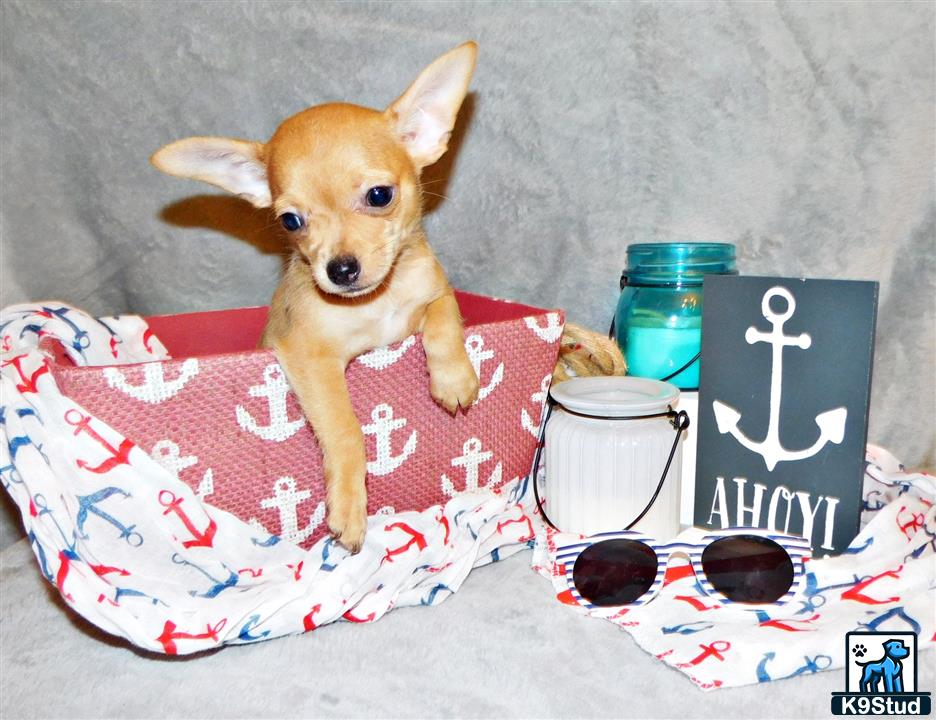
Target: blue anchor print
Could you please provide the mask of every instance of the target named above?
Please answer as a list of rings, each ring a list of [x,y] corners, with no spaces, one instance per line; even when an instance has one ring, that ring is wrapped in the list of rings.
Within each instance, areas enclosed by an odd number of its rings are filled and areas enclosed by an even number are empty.
[[[246,622],[241,629],[238,635],[238,639],[244,642],[253,642],[261,640],[265,638],[270,634],[270,630],[264,631],[257,635],[253,635],[249,632],[259,624],[261,618],[260,614],[254,614]]]
[[[193,590],[188,593],[194,597],[215,598],[222,592],[227,589],[235,587],[238,583],[239,579],[239,575],[225,566],[229,573],[228,578],[223,581],[214,577],[205,570],[194,563],[186,560],[176,552],[172,557],[173,563],[191,567],[203,575],[214,584],[206,592],[202,593]]]
[[[42,331],[42,326],[37,324],[28,324],[23,327],[20,333],[20,339],[23,339],[27,333],[32,333],[38,336]]]
[[[468,512],[467,510],[464,510],[457,512],[453,519],[457,525],[462,525],[461,520],[462,516]],[[468,530],[472,536],[472,540],[477,540],[478,536],[474,529],[471,527],[470,523],[466,523],[465,526]]]
[[[426,597],[420,600],[420,604],[424,606],[431,605],[435,602],[435,599],[439,592],[444,591],[451,595],[452,591],[448,586],[442,584],[438,584],[429,591]]]
[[[110,335],[113,339],[116,344],[122,343],[122,339],[118,333],[114,331],[111,327],[100,318],[94,316],[93,320],[104,328]],[[116,319],[121,319],[118,315]]]
[[[43,547],[36,536],[34,531],[30,531],[27,536],[31,545],[35,546],[35,552],[38,557],[42,573],[49,582],[54,582],[54,577],[48,567],[46,555]]]
[[[51,521],[58,531],[66,547],[66,551],[75,554],[75,550],[77,542],[77,533],[72,530],[72,538],[70,542],[48,505],[44,495],[38,493],[31,499],[37,511],[37,517],[48,515]]]
[[[35,417],[40,424],[44,424],[38,414],[33,408],[25,407],[22,407],[13,409],[17,416],[21,419],[28,417]],[[7,406],[0,406],[0,425],[6,425],[6,416]]]
[[[84,526],[88,518],[89,513],[96,515],[120,530],[119,539],[124,539],[132,547],[138,547],[143,544],[143,538],[141,534],[135,531],[135,525],[126,526],[106,512],[100,509],[97,505],[115,494],[119,494],[126,498],[131,497],[128,493],[116,487],[108,487],[86,496],[78,496],[79,508],[76,518],[78,531],[86,540],[89,536],[84,532]]]
[[[917,559],[928,549],[936,550],[936,535],[933,540],[923,543],[909,554],[904,557],[904,564],[908,561]],[[927,530],[928,535],[932,533]]]
[[[137,590],[129,588],[125,588],[117,587],[114,600],[118,605],[120,600],[123,596],[148,598],[153,606],[159,604],[169,608],[168,604],[162,601],[157,598]]]
[[[805,664],[790,674],[776,678],[772,678],[766,669],[767,663],[775,659],[775,653],[772,651],[765,653],[758,665],[756,670],[759,683],[769,682],[779,679],[787,679],[807,673],[813,674],[830,668],[832,664],[832,658],[826,655],[818,655],[812,658],[804,656]]]
[[[323,544],[322,549],[322,561],[320,569],[327,572],[331,572],[337,567],[337,563],[329,563],[328,560],[334,546],[335,541],[332,537],[328,537]]]
[[[65,307],[53,308],[44,306],[40,309],[46,313],[57,317],[68,325],[74,333],[74,337],[70,345],[84,357],[84,350],[90,346],[91,341],[87,331],[84,330],[77,325],[67,316],[69,309]]]
[[[498,562],[500,559],[500,555],[499,548],[494,548],[490,553],[490,557],[492,562]]]
[[[868,511],[875,512],[886,506],[886,502],[877,498],[882,498],[882,493],[877,490],[871,490],[862,502],[862,507],[863,511]]]
[[[780,679],[786,679],[798,676],[807,673],[813,674],[830,668],[832,664],[832,658],[826,655],[818,655],[812,658],[804,655],[805,664],[790,674]]]
[[[861,553],[865,551],[873,545],[874,541],[874,536],[869,536],[863,545],[851,547],[851,546],[844,551],[843,554],[857,554]]]
[[[530,481],[530,476],[528,475],[520,479],[512,488],[508,495],[508,500],[510,504],[516,504],[525,494]]]
[[[43,459],[47,465],[50,465],[50,460],[43,450],[43,446],[34,443],[29,436],[22,435],[14,437],[8,441],[8,448],[11,460],[15,461],[17,453],[24,447],[33,446]]]
[[[761,660],[759,662],[756,669],[757,677],[759,683],[772,682],[772,679],[766,669],[766,665],[775,658],[775,653],[771,651],[765,653]]]
[[[811,613],[813,613],[826,604],[827,600],[825,596],[821,594],[816,594],[814,595],[807,596],[805,600],[801,600],[802,609],[796,612],[797,615]]]
[[[715,624],[702,621],[696,621],[662,628],[663,634],[672,634],[689,635],[712,628]]]
[[[13,484],[21,484],[24,482],[15,465],[10,464],[2,467],[0,467],[0,484],[2,484],[5,489],[9,490]]]
[[[802,608],[794,613],[797,615],[812,613],[817,609],[826,603],[826,598],[822,593],[825,591],[852,587],[863,579],[853,574],[853,580],[849,582],[821,587],[818,587],[818,581],[815,573],[807,572],[806,579],[806,586],[804,590],[805,601],[800,601]]]
[[[262,541],[257,538],[251,538],[251,542],[256,546],[261,547],[270,547],[274,546],[280,542],[281,538],[275,535],[271,535],[270,537]]]
[[[903,621],[915,633],[919,635],[921,631],[921,626],[916,620],[908,615],[903,606],[897,606],[878,616],[868,623],[859,623],[859,627],[864,627],[872,631],[877,631],[878,626],[887,621],[893,618],[897,618]],[[873,611],[868,612],[873,614]]]

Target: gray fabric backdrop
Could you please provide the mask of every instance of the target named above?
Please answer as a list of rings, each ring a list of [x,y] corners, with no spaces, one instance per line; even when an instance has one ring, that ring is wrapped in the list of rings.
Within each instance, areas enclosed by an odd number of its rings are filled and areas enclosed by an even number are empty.
[[[337,99],[383,108],[437,55],[471,37],[480,45],[479,66],[449,154],[427,173],[432,185],[426,229],[455,286],[540,305],[564,307],[573,321],[605,329],[616,300],[618,277],[630,242],[710,239],[737,243],[742,272],[878,280],[881,285],[870,437],[913,465],[936,466],[934,332],[936,270],[934,182],[934,5],[930,3],[330,3],[14,2],[2,3],[1,304],[56,297],[98,313],[160,313],[267,303],[280,271],[281,241],[269,216],[195,183],[165,177],[149,166],[147,157],[165,142],[196,133],[266,139],[282,119],[308,105]]]

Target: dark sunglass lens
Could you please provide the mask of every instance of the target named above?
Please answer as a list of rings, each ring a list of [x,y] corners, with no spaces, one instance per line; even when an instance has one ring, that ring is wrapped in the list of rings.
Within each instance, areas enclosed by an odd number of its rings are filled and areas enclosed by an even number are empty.
[[[794,577],[793,563],[787,552],[777,543],[769,539],[752,535],[741,535],[718,539],[704,549],[701,560],[704,573],[715,590],[734,602],[747,603],[772,603],[782,597],[792,586]]]
[[[580,595],[596,606],[612,606],[630,604],[647,592],[657,576],[658,560],[652,548],[642,542],[626,539],[612,539],[596,543],[583,551],[578,557],[573,568],[573,582]]]

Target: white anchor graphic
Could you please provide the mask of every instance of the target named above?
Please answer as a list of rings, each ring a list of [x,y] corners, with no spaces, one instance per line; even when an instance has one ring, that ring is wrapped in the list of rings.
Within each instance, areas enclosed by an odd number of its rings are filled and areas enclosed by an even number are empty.
[[[464,491],[457,491],[453,483],[444,473],[441,477],[441,489],[447,496],[452,497],[467,492],[476,491],[479,487],[479,467],[493,457],[493,451],[481,451],[481,441],[477,438],[471,437],[463,445],[463,455],[455,458],[451,461],[453,467],[464,467],[466,480]],[[501,482],[503,468],[499,461],[485,484],[485,488],[492,488]]]
[[[376,459],[367,463],[367,469],[369,473],[380,476],[387,475],[399,467],[415,451],[417,443],[417,431],[413,430],[406,442],[401,453],[395,456],[392,454],[391,437],[394,432],[408,424],[405,418],[395,419],[392,407],[383,403],[376,406],[371,413],[372,423],[362,426],[363,433],[376,436]]]
[[[274,484],[274,496],[261,501],[261,506],[265,509],[278,509],[280,524],[280,536],[289,541],[298,544],[309,538],[325,519],[326,509],[324,500],[319,502],[306,527],[300,529],[298,520],[297,505],[311,497],[311,491],[307,490],[297,491],[295,478],[285,476],[278,479]],[[255,528],[262,528],[261,524],[253,517],[248,523]]]
[[[541,405],[540,417],[542,417],[542,406],[544,406],[547,398],[552,376],[548,374],[542,379],[539,392],[534,393],[530,396],[532,401]],[[535,424],[526,409],[521,409],[521,421],[522,427],[532,434],[534,437],[539,438],[541,425]]]
[[[268,401],[270,422],[268,426],[260,426],[243,406],[237,405],[235,409],[238,424],[242,428],[266,440],[282,442],[290,438],[306,424],[304,416],[292,421],[288,419],[286,401],[290,389],[281,367],[276,363],[271,363],[264,370],[264,384],[250,387],[249,394],[253,397],[266,397]]]
[[[189,358],[183,362],[178,379],[166,382],[164,374],[164,364],[160,362],[148,363],[143,366],[144,382],[140,385],[132,385],[128,383],[123,373],[117,367],[107,367],[103,369],[104,376],[111,388],[116,389],[136,399],[153,405],[162,403],[178,394],[190,380],[198,374],[199,366],[197,358]]]
[[[493,350],[484,350],[484,338],[479,335],[470,335],[465,342],[465,347],[471,363],[476,374],[480,381],[481,375],[481,367],[485,360],[493,358],[495,354]],[[475,404],[486,398],[500,383],[503,379],[504,373],[504,365],[502,361],[493,373],[489,382],[486,386],[479,389],[478,396]]]
[[[177,444],[170,440],[166,439],[157,442],[153,447],[150,457],[176,477],[184,470],[198,463],[198,456],[182,456],[180,448]],[[210,468],[205,471],[196,492],[200,500],[214,493],[213,470]]]
[[[411,347],[415,344],[416,340],[415,336],[409,336],[401,342],[398,348],[391,350],[388,346],[380,347],[374,349],[357,357],[357,361],[372,369],[382,370],[392,365],[402,358]]]
[[[550,312],[546,314],[547,324],[545,328],[539,325],[536,317],[530,316],[524,318],[525,323],[543,342],[552,343],[558,341],[562,334],[563,330],[563,325],[560,321],[558,312]]]
[[[752,441],[737,428],[741,415],[739,411],[718,400],[713,401],[713,408],[719,433],[730,433],[743,446],[763,457],[768,471],[772,471],[778,462],[804,459],[815,455],[829,442],[840,444],[843,438],[848,409],[841,407],[821,413],[814,419],[820,430],[820,436],[811,447],[800,450],[787,450],[781,444],[779,438],[779,418],[782,393],[782,354],[785,346],[794,346],[806,350],[812,345],[811,337],[806,333],[795,336],[783,335],[783,325],[794,313],[796,304],[791,292],[780,286],[769,289],[763,296],[761,309],[763,315],[772,325],[771,332],[761,332],[752,326],[747,329],[745,339],[748,344],[766,342],[773,345],[769,424],[766,438],[760,442]],[[770,301],[775,297],[782,298],[787,303],[786,311],[780,315],[770,308]]]

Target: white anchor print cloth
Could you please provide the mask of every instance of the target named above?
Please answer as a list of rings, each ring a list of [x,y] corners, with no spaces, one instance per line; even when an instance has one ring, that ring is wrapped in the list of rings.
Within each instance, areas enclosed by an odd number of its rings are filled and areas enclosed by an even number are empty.
[[[371,622],[398,605],[436,604],[458,589],[471,569],[530,546],[534,528],[518,500],[523,494],[524,480],[508,481],[495,489],[466,493],[421,512],[371,516],[364,549],[354,557],[325,537],[307,551],[199,500],[211,493],[212,475],[206,472],[196,492],[177,477],[187,461],[170,442],[158,445],[152,456],[64,395],[52,375],[46,338],[59,339],[75,364],[117,364],[158,360],[166,353],[139,317],[93,318],[75,308],[59,304],[9,306],[0,316],[2,403],[0,407],[0,479],[18,506],[42,574],[55,585],[68,605],[95,625],[144,649],[165,654],[188,654],[227,644],[242,644],[310,630],[332,621]]]
[[[586,609],[574,602],[562,570],[554,561],[554,548],[578,536],[557,533],[537,522],[539,529],[533,556],[533,568],[551,580],[557,599],[577,611],[611,621],[632,635],[644,650],[687,675],[702,690],[768,682],[845,666],[845,636],[848,631],[916,632],[920,652],[936,645],[936,561],[936,478],[923,473],[908,473],[888,451],[869,445],[867,451],[862,529],[845,553],[836,557],[808,560],[805,567],[806,583],[789,604],[778,606],[721,605],[702,593],[688,565],[670,564],[660,594],[648,604],[626,608]],[[711,530],[689,529],[681,535],[685,540],[697,539]]]

